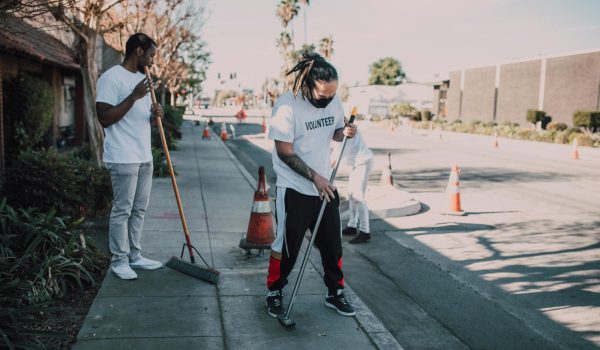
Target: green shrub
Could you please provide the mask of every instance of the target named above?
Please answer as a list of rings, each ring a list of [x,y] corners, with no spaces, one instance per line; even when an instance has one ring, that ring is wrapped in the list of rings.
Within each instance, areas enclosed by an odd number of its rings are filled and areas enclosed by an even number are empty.
[[[72,290],[83,290],[84,286],[93,286],[97,283],[94,274],[102,269],[105,258],[91,238],[87,237],[82,229],[83,219],[73,220],[68,217],[57,216],[54,211],[44,213],[34,209],[14,209],[3,199],[0,203],[0,220],[2,224],[0,234],[0,281],[2,297],[33,303],[58,298],[62,298]]]
[[[424,121],[430,121],[432,117],[431,111],[429,110],[425,110],[421,111],[421,119]]]
[[[499,124],[500,127],[514,128],[518,128],[520,125],[519,123],[508,121],[501,121]]]
[[[517,138],[523,140],[532,140],[536,138],[537,132],[534,130],[520,130],[516,132],[516,134]]]
[[[563,131],[567,129],[568,128],[567,124],[560,122],[556,122],[558,123],[551,122],[553,123],[549,123],[549,124],[547,127],[548,130]]]
[[[422,115],[421,111],[415,111],[413,115],[409,116],[409,119],[415,121],[421,121],[422,119]]]
[[[573,122],[574,126],[588,128],[594,132],[600,128],[600,111],[576,111],[573,115]]]
[[[59,154],[54,150],[50,150],[22,152],[7,170],[4,188],[4,192],[12,204],[22,208],[35,208],[54,209],[60,215],[67,215],[73,217],[79,217],[89,215],[103,215],[109,207],[112,199],[112,193],[110,176],[107,170],[99,167],[90,161],[84,160],[71,155]]]
[[[546,129],[547,125],[551,122],[552,118],[546,115],[546,112],[541,110],[534,110],[530,109],[527,111],[526,120],[529,122],[533,124],[537,124],[537,122],[541,122],[541,125],[542,129]]]
[[[402,103],[398,104],[394,104],[390,106],[390,114],[394,116],[414,116],[416,111],[416,108],[412,106],[408,103]]]
[[[576,138],[579,146],[584,146],[591,147],[594,145],[594,141],[591,135],[590,134],[582,133],[572,133],[569,137],[569,142],[572,143]]]
[[[533,136],[533,140],[541,142],[545,142],[552,143],[556,137],[557,133],[556,131],[550,131],[546,130],[546,131],[539,132],[535,135]]]
[[[73,220],[68,217],[57,216],[54,212],[44,213],[34,209],[15,209],[7,204],[6,199],[1,199],[0,205],[0,348],[31,349],[46,349],[38,337],[68,339],[68,334],[47,330],[39,330],[42,319],[50,312],[55,311],[52,305],[54,299],[66,297],[70,292],[97,285],[100,272],[105,269],[108,259],[100,251],[93,240],[85,234],[81,227],[84,220]]]
[[[558,132],[555,137],[553,141],[554,143],[563,144],[568,144],[569,142],[568,134],[567,133],[563,131],[564,132]]]
[[[171,133],[173,137],[177,139],[181,139],[182,135],[180,130],[183,122],[184,108],[180,107],[166,106],[163,107],[164,111],[163,127]]]
[[[35,148],[41,144],[51,124],[54,107],[54,94],[49,84],[42,80],[28,75],[20,75],[14,78],[6,80],[4,90],[4,101],[6,109],[6,118],[8,121],[8,148],[9,154],[16,156],[22,151]]]
[[[531,123],[535,124],[540,121],[544,121],[543,120],[546,114],[545,112],[541,110],[537,110],[529,109],[528,111],[527,109],[526,120]]]
[[[171,150],[177,150],[177,138],[173,134],[170,129],[163,125],[164,135],[165,133],[165,139],[167,143],[167,147]],[[151,131],[151,142],[153,147],[160,148],[162,149],[162,143],[159,132],[158,127],[153,127]]]
[[[569,134],[568,133],[567,139],[568,137],[568,143],[573,143],[574,139],[580,137],[578,136],[583,135],[583,133],[577,132],[573,132]]]
[[[165,177],[169,176],[169,172],[168,167],[164,153],[162,148],[158,148],[152,147],[153,163],[153,175],[156,177]],[[175,175],[177,173],[174,168]]]

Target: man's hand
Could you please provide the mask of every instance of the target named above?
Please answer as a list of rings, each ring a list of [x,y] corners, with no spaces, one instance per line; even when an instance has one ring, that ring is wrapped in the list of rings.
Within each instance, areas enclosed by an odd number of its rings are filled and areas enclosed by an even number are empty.
[[[346,123],[342,134],[348,138],[352,138],[356,135],[357,129],[356,125],[352,123]]]
[[[146,78],[145,78],[137,84],[131,94],[131,95],[135,101],[142,98],[145,97],[149,90],[151,86],[151,82]]]
[[[153,117],[158,117],[162,119],[164,116],[164,112],[162,106],[158,103],[152,105],[152,109],[151,109]]]
[[[324,199],[328,202],[335,198],[334,193],[336,189],[328,180],[319,174],[315,174],[314,177],[313,182],[319,193],[320,199]]]

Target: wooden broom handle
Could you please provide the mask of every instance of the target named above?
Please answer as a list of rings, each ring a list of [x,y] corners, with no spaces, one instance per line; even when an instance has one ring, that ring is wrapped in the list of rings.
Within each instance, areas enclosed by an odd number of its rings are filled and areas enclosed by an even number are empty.
[[[189,252],[192,262],[194,261],[193,254],[193,250],[184,213],[178,188],[166,140],[162,123],[161,117],[155,117],[156,122],[158,126],[160,136],[168,167],[173,189],[175,194],[177,204]],[[152,103],[153,105],[157,104],[153,83],[148,67],[146,65],[145,70],[146,77],[150,83],[150,90]]]

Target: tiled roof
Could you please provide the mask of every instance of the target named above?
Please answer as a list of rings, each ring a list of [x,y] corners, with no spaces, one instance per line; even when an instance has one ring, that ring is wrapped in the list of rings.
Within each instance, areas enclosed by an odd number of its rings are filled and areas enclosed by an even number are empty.
[[[75,54],[68,47],[58,40],[40,29],[35,28],[23,21],[12,17],[4,17],[0,22],[0,51],[8,52],[33,59],[40,62],[59,66],[69,69],[79,69],[80,65],[75,60]]]

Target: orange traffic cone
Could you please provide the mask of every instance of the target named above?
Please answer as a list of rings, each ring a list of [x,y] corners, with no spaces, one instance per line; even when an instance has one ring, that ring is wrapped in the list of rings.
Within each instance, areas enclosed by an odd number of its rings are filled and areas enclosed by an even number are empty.
[[[579,158],[578,143],[578,139],[576,136],[573,141],[573,146],[572,157],[574,160],[578,160]]]
[[[266,125],[265,117],[263,115],[262,120],[262,132],[265,133],[266,133],[267,128]]]
[[[203,140],[206,139],[210,140],[211,138],[209,128],[207,123],[205,123],[204,129],[202,134],[202,138]]]
[[[465,212],[461,208],[461,204],[459,186],[459,176],[460,170],[456,164],[452,168],[447,187],[446,191],[450,196],[450,210],[445,214],[454,215],[465,215]]]
[[[385,186],[393,186],[394,184],[392,172],[391,161],[391,153],[388,152],[387,156],[388,156],[388,167],[383,169],[380,181],[380,185]]]
[[[239,247],[246,250],[249,256],[251,249],[258,249],[261,254],[263,249],[269,249],[274,239],[274,235],[273,222],[267,185],[264,167],[260,166],[259,171],[258,188],[254,195],[254,201],[248,227],[246,238],[241,239]]]
[[[496,149],[500,148],[499,147],[498,137],[498,133],[499,132],[495,131],[493,137],[494,141],[493,142],[493,147]]]
[[[222,123],[221,129],[221,133],[220,136],[222,141],[227,141],[228,137],[227,131],[225,123]]]

